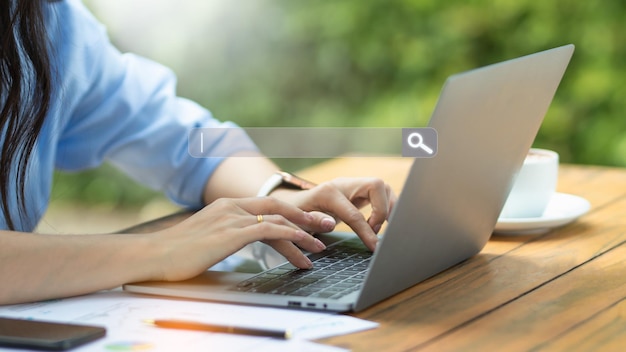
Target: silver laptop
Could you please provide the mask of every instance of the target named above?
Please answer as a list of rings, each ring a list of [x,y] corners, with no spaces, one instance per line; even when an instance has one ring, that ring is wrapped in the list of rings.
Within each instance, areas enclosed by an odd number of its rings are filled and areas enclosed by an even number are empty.
[[[479,253],[490,237],[509,191],[541,124],[574,50],[573,44],[549,50],[451,76],[444,86],[429,125],[439,133],[436,157],[415,159],[383,236],[375,253],[369,253],[354,234],[331,234],[334,241],[322,254],[310,254],[316,268],[309,270],[299,270],[287,263],[258,274],[208,271],[194,279],[178,282],[144,282],[124,285],[124,289],[131,292],[227,302],[338,311],[360,311]]]

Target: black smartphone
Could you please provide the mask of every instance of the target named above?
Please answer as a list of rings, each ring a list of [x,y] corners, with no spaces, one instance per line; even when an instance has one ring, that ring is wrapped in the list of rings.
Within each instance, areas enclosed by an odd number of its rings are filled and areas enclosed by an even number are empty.
[[[0,317],[0,346],[19,348],[26,348],[42,350],[66,350],[103,337],[106,333],[106,328],[95,326],[74,324],[21,319]]]

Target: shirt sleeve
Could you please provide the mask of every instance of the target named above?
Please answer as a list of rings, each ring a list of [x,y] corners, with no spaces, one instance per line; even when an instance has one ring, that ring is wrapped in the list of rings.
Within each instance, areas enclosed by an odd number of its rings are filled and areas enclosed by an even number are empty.
[[[139,182],[152,188],[164,191],[173,201],[185,206],[201,206],[203,187],[213,172],[225,157],[240,151],[258,149],[244,132],[232,123],[217,121],[209,111],[195,103],[176,95],[176,77],[170,70],[159,64],[132,54],[122,54],[109,42],[104,29],[78,1],[69,0],[67,13],[63,14],[61,22],[63,29],[57,43],[60,56],[60,71],[63,83],[61,94],[64,100],[63,113],[66,119],[57,147],[56,167],[65,170],[77,170],[95,167],[106,161],[111,163]],[[205,128],[212,132],[203,134],[207,140],[204,158],[191,157],[188,148],[189,132],[195,128]]]

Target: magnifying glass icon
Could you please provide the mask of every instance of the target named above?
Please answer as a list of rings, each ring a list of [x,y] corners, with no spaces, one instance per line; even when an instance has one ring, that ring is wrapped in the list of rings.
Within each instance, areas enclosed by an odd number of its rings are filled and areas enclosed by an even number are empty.
[[[429,154],[433,154],[434,151],[424,143],[424,139],[422,135],[418,132],[414,132],[408,135],[407,142],[410,147],[416,149],[421,149],[425,151],[425,152]]]

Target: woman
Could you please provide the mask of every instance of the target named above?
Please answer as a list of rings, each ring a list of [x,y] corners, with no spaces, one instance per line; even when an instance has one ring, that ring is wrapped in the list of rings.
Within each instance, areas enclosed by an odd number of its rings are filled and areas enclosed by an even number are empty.
[[[325,246],[309,233],[332,231],[337,220],[345,221],[373,251],[376,245],[378,231],[396,200],[388,185],[377,179],[337,179],[306,190],[270,189],[271,197],[254,197],[278,168],[260,155],[252,142],[243,134],[235,139],[222,128],[213,128],[206,158],[191,158],[187,150],[187,135],[191,128],[235,127],[214,119],[207,110],[175,95],[175,79],[170,71],[150,61],[128,54],[121,54],[109,43],[104,30],[78,0],[55,1],[35,0],[0,0],[0,108],[2,149],[1,153],[0,280],[0,305],[83,294],[132,282],[150,280],[180,280],[194,277],[251,242],[265,241],[299,268],[310,268],[312,264],[299,248],[313,252],[321,251]],[[77,170],[99,166],[104,161],[110,162],[140,182],[163,191],[173,200],[187,207],[204,207],[201,211],[175,226],[151,234],[89,235],[45,235],[32,232],[48,203],[54,169]],[[371,203],[372,211],[367,221],[357,209]]]

